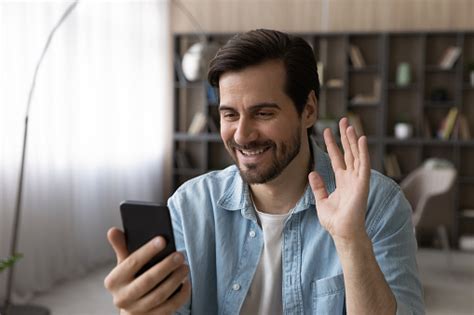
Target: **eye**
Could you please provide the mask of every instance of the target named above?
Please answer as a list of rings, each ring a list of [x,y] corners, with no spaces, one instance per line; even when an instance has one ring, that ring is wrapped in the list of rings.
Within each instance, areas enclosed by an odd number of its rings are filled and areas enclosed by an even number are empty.
[[[260,118],[264,119],[268,119],[272,117],[273,117],[274,113],[273,112],[263,111],[258,111],[256,114],[257,117]]]
[[[237,113],[236,113],[232,111],[225,111],[221,112],[221,117],[226,120],[230,121],[234,120],[238,117]]]

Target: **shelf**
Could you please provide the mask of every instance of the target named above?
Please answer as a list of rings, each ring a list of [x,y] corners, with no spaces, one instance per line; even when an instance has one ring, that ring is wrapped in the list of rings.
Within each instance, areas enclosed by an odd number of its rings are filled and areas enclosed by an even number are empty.
[[[440,67],[441,66],[435,65],[426,65],[425,67],[425,71],[430,72],[447,73],[455,73],[456,71],[456,66],[452,67],[454,68],[445,69]]]
[[[385,144],[390,145],[419,145],[423,143],[424,139],[420,138],[413,138],[403,139],[399,139],[392,137],[387,137],[389,138],[384,138],[384,140]]]
[[[456,102],[454,100],[440,101],[435,101],[425,100],[424,103],[424,107],[427,108],[444,108],[448,109],[451,107],[455,106]]]
[[[355,103],[351,101],[349,101],[348,104],[349,107],[380,107],[380,102],[366,102],[368,103],[363,102],[359,103],[357,102]]]
[[[471,165],[474,154],[474,140],[442,139],[424,137],[425,118],[432,131],[436,131],[452,107],[457,107],[466,118],[470,133],[474,134],[474,89],[464,68],[474,51],[474,31],[463,32],[369,33],[306,33],[316,50],[326,46],[327,52],[314,51],[315,55],[324,58],[324,77],[326,81],[320,86],[321,98],[320,110],[323,115],[338,118],[352,111],[367,134],[372,167],[379,171],[384,169],[384,154],[393,154],[397,156],[403,175],[393,179],[399,182],[411,171],[420,166],[425,158],[434,156],[448,159],[467,176],[458,175],[455,203],[457,208],[463,205],[474,205],[465,191],[474,192],[474,169]],[[225,165],[224,161],[230,161],[218,132],[203,133],[195,135],[188,134],[184,128],[182,132],[174,132],[174,149],[183,151],[198,168],[173,168],[173,190],[187,179]],[[211,117],[218,119],[216,104],[208,104],[207,93],[208,86],[205,80],[193,82],[179,82],[175,75],[175,115],[190,115],[204,108]],[[396,139],[393,134],[393,127],[403,114],[407,114],[412,120],[416,136],[408,139]],[[447,48],[455,45],[463,48],[462,57],[449,69],[443,69],[437,63]],[[396,77],[400,61],[410,64],[411,74],[410,85],[397,86]],[[175,58],[192,44],[194,34],[174,34],[176,53]],[[367,66],[355,68],[350,61],[348,48],[351,44],[358,47]],[[431,94],[438,89],[446,90],[447,101],[432,101],[430,97],[443,96],[442,92]],[[235,34],[208,34],[219,37],[223,42]],[[365,94],[369,97],[358,97],[363,102],[352,102],[353,96]],[[331,79],[337,80],[342,86],[327,86]],[[380,80],[381,88],[374,93],[376,79]],[[317,136],[316,141],[324,147],[322,136]],[[187,116],[175,118],[177,122],[188,120]],[[459,236],[466,231],[455,231],[453,235]],[[371,101],[370,95],[377,95],[376,102]],[[321,38],[327,39],[332,38],[321,45]],[[467,231],[474,234],[474,225]],[[335,137],[339,147],[341,138]]]
[[[424,145],[437,146],[453,146],[457,144],[459,142],[456,140],[452,140],[434,139],[422,139],[424,140],[420,143]]]
[[[456,140],[456,143],[461,146],[465,147],[469,147],[474,146],[474,140]]]
[[[416,90],[420,87],[419,86],[417,83],[411,84],[404,86],[399,86],[395,83],[392,82],[388,84],[388,89],[391,90]]]
[[[218,142],[222,142],[222,140],[219,133],[209,133],[191,134],[183,132],[176,132],[174,136],[174,140],[179,141],[197,141]]]
[[[342,91],[344,88],[344,86],[321,86],[320,89],[320,91]]]
[[[459,182],[462,184],[474,184],[474,176],[460,176],[459,178]]]
[[[352,66],[349,67],[349,72],[356,73],[374,73],[379,71],[379,66],[377,65],[370,65],[360,68],[356,68]]]

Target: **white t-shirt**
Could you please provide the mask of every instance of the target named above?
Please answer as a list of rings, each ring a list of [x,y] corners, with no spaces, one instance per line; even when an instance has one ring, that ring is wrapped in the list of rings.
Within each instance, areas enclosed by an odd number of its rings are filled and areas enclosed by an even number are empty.
[[[240,315],[250,315],[259,314],[263,315],[274,314],[278,315],[283,313],[282,300],[282,269],[281,265],[282,257],[282,234],[285,222],[291,213],[281,214],[271,214],[259,212],[255,207],[258,216],[260,220],[264,241],[263,251],[249,290],[243,304]]]

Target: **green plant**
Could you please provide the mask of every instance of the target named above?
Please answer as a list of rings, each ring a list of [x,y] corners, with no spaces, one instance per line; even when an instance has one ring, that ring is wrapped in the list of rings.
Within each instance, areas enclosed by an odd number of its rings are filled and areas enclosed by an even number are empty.
[[[10,267],[17,261],[23,257],[23,255],[21,254],[16,254],[16,255],[9,257],[3,260],[0,260],[0,273],[6,269]]]

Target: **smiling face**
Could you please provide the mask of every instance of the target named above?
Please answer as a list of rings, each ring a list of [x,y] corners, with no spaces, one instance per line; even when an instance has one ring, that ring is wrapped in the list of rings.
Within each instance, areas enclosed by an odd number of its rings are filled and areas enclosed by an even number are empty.
[[[239,169],[242,177],[248,184],[263,184],[275,179],[290,167],[301,167],[299,159],[302,145],[308,145],[306,129],[314,123],[315,114],[308,118],[308,112],[305,108],[300,118],[293,102],[284,91],[285,75],[285,69],[282,61],[272,60],[256,66],[251,66],[239,71],[225,73],[219,78],[221,135],[227,150]]]

